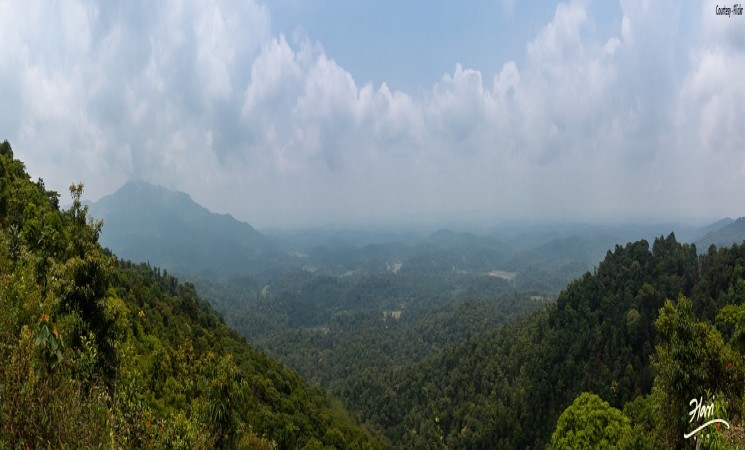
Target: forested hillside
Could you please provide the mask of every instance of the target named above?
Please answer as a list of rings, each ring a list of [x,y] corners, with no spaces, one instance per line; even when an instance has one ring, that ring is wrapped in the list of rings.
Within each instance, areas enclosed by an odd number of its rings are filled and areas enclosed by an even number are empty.
[[[614,249],[595,271],[571,283],[554,304],[521,321],[465,340],[404,371],[392,371],[385,384],[396,387],[388,397],[371,394],[362,417],[370,417],[373,411],[385,410],[387,414],[374,417],[390,438],[404,447],[426,447],[439,442],[454,448],[538,448],[548,444],[560,415],[581,392],[592,392],[616,407],[624,409],[626,426],[635,428],[634,439],[621,445],[644,448],[675,447],[692,443],[684,441],[691,398],[717,399],[731,421],[739,425],[743,398],[743,316],[745,245],[709,251],[704,257],[696,256],[695,246],[679,244],[672,235],[655,240],[651,249],[645,240]],[[560,427],[553,443],[573,447],[579,441],[565,440],[567,430]],[[742,437],[741,428],[717,439],[733,444]],[[574,432],[603,434],[573,422]]]
[[[0,448],[95,448],[106,447],[191,448],[367,448],[372,446],[368,435],[350,421],[340,407],[332,408],[321,389],[309,387],[301,378],[261,352],[256,351],[225,325],[221,317],[196,294],[194,287],[147,265],[124,262],[97,244],[103,225],[90,217],[81,202],[82,185],[72,185],[72,207],[61,211],[58,193],[46,189],[42,181],[32,182],[22,162],[15,159],[7,140],[0,145],[0,379]]]
[[[727,247],[733,244],[740,243],[745,240],[745,217],[741,217],[734,221],[725,219],[716,223],[721,225],[709,231],[697,240],[696,244],[700,250],[706,250],[712,245],[719,247]]]
[[[379,274],[335,277],[294,270],[277,279],[270,285],[262,286],[250,278],[235,279],[228,285],[202,280],[196,285],[225,315],[236,330],[295,370],[310,382],[329,390],[362,422],[384,432],[386,419],[392,416],[391,408],[397,408],[394,397],[402,393],[393,375],[412,372],[420,362],[441,352],[447,347],[514,321],[546,305],[551,299],[536,294],[518,291],[512,282],[498,277],[447,272],[436,275],[385,272]],[[389,445],[399,445],[400,436],[389,435]]]
[[[403,448],[541,448],[550,443],[574,447],[567,430],[580,425],[582,434],[592,435],[592,425],[568,417],[588,418],[594,410],[620,427],[610,442],[637,448],[664,448],[692,444],[684,439],[691,397],[718,398],[733,426],[739,426],[743,393],[742,332],[745,323],[740,305],[745,297],[745,245],[711,250],[701,257],[692,244],[680,244],[673,234],[649,242],[642,240],[610,250],[597,268],[569,284],[552,304],[539,295],[521,292],[509,281],[454,273],[427,278],[402,273],[340,278],[297,272],[264,287],[244,277],[242,291],[252,293],[244,304],[223,303],[238,329],[305,376],[336,394],[360,421],[385,433],[391,446]],[[209,298],[236,298],[221,286],[203,282],[201,286]],[[710,438],[735,445],[742,433],[733,431]],[[557,423],[561,414],[571,405],[565,418]]]

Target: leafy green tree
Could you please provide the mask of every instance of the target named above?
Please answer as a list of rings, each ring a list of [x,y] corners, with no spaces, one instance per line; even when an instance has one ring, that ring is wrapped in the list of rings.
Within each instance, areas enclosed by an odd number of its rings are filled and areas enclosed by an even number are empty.
[[[665,446],[657,440],[659,434],[660,420],[659,416],[656,412],[657,404],[657,398],[653,395],[642,396],[641,395],[636,397],[633,401],[628,402],[624,405],[623,414],[627,416],[631,420],[632,432],[632,437],[631,448],[642,450],[653,450]]]
[[[242,399],[242,382],[239,371],[230,354],[215,361],[211,361],[204,370],[211,379],[207,379],[206,395],[209,400],[206,413],[207,422],[214,434],[217,448],[230,448],[234,446],[239,424],[239,419],[236,410]]]
[[[716,320],[731,327],[732,331],[729,343],[732,349],[745,356],[745,305],[728,304],[720,310]]]
[[[556,428],[551,438],[550,447],[554,449],[589,449],[626,448],[630,446],[632,438],[630,420],[621,411],[612,407],[595,394],[584,392],[560,415]]]
[[[726,345],[720,333],[712,326],[695,318],[692,301],[682,295],[675,304],[668,300],[660,311],[656,324],[659,331],[660,341],[653,359],[653,364],[658,373],[655,379],[654,392],[660,413],[661,431],[666,445],[677,447],[684,444],[684,436],[692,427],[689,415],[691,398],[702,399],[706,402],[718,401],[728,411],[739,415],[744,391],[742,382],[743,376],[742,358]]]
[[[6,156],[7,157],[11,159],[13,159],[13,153],[12,148],[10,144],[7,140],[4,140],[0,145],[0,155]]]

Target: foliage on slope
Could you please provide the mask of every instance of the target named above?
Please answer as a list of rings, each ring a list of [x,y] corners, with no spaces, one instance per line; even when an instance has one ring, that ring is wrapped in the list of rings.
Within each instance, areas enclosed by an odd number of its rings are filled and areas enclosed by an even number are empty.
[[[400,392],[396,384],[407,385],[394,378],[401,373],[410,373],[422,360],[440,352],[448,346],[515,320],[541,307],[547,302],[543,297],[517,293],[511,283],[495,277],[451,273],[446,276],[432,276],[388,273],[358,276],[333,277],[298,271],[286,274],[265,288],[244,277],[240,285],[244,294],[253,291],[255,295],[245,295],[243,302],[231,302],[228,288],[239,286],[235,283],[225,286],[198,281],[198,286],[208,299],[216,299],[216,308],[224,308],[232,326],[257,345],[282,361],[312,383],[317,383],[341,400],[358,421],[376,429],[386,429],[410,404],[398,404],[396,399]],[[400,435],[389,434],[389,443],[394,445],[400,441]]]
[[[376,419],[390,440],[404,447],[434,448],[446,443],[450,448],[537,448],[547,445],[560,415],[581,392],[592,392],[619,410],[629,403],[636,417],[665,417],[664,422],[653,421],[654,432],[644,428],[656,444],[677,446],[682,438],[680,419],[685,419],[687,402],[699,392],[705,396],[705,385],[720,398],[728,397],[729,413],[738,418],[743,398],[735,380],[745,379],[740,371],[742,356],[720,342],[742,346],[745,321],[738,308],[745,298],[745,246],[734,246],[698,256],[694,246],[679,243],[671,236],[656,239],[651,247],[645,240],[616,247],[594,271],[571,283],[553,304],[521,321],[463,340],[415,366],[391,373],[384,383],[391,391],[384,399],[372,392],[361,401],[371,411],[386,411]],[[690,305],[683,308],[688,322],[696,324],[680,351],[679,333],[662,318],[674,316],[682,303],[666,305],[666,300],[680,297],[690,299]],[[680,384],[691,377],[680,369],[702,364],[696,383]],[[643,397],[666,386],[667,397],[649,400]],[[665,414],[649,408],[675,404]],[[680,359],[688,349],[697,357],[689,360]],[[696,350],[697,345],[709,348],[709,353]],[[666,379],[679,380],[665,386]],[[631,423],[641,427],[639,418]]]
[[[552,437],[552,447],[557,448],[579,448],[591,438],[595,443],[594,448],[631,448],[640,449],[673,448],[742,448],[745,443],[742,426],[743,398],[745,391],[745,365],[737,336],[743,331],[745,306],[731,304],[722,309],[717,318],[719,327],[701,320],[694,314],[692,300],[682,295],[675,301],[666,300],[655,325],[660,338],[651,362],[657,374],[650,394],[637,397],[623,406],[623,412],[616,410],[612,412],[617,424],[626,424],[623,428],[630,428],[623,436],[619,436],[619,428],[598,427],[597,410],[576,407],[579,400],[595,394],[583,393],[562,413]],[[730,329],[731,339],[725,340],[720,325],[731,325]],[[572,423],[567,423],[564,417],[573,417]]]
[[[256,448],[369,448],[368,436],[331,409],[325,395],[265,355],[250,348],[196,293],[194,287],[148,266],[121,261],[98,245],[102,224],[91,219],[80,201],[82,185],[72,185],[73,205],[69,210],[60,210],[58,193],[46,190],[42,181],[31,182],[22,162],[15,159],[8,141],[0,144],[0,350],[0,447],[148,447],[181,448],[245,447]]]
[[[632,439],[631,435],[632,431],[629,418],[596,395],[588,393],[583,393],[560,415],[555,432],[553,433],[550,445],[551,449],[583,449],[616,448],[630,445]]]

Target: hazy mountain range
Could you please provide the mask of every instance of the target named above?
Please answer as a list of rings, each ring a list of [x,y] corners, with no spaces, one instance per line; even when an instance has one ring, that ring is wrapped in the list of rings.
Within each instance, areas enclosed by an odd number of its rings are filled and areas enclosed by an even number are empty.
[[[728,247],[745,240],[745,217],[741,217],[736,220],[730,218],[726,218],[719,221],[706,228],[702,237],[696,240],[697,248],[699,252],[704,252],[712,245],[719,247]]]
[[[384,271],[398,263],[400,270],[481,271],[503,270],[520,273],[548,270],[561,272],[557,286],[566,278],[576,276],[596,265],[613,246],[643,237],[650,240],[674,230],[681,241],[696,242],[699,252],[705,251],[711,243],[720,246],[745,240],[745,219],[723,219],[703,227],[678,224],[607,226],[579,224],[515,224],[498,227],[480,234],[442,229],[431,232],[416,230],[331,230],[267,231],[263,234],[228,214],[215,214],[195,202],[188,194],[170,190],[141,181],[130,181],[114,193],[90,204],[91,214],[105,221],[101,242],[121,257],[137,261],[144,261],[177,273],[213,277],[250,273],[254,275],[300,268],[337,274]]]

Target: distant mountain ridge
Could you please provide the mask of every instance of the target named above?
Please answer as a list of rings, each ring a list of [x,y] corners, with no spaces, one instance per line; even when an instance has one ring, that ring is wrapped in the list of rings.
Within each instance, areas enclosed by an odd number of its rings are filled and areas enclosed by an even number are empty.
[[[698,234],[697,238],[700,238],[711,232],[715,232],[735,222],[731,217],[725,217],[697,230],[697,234]]]
[[[174,191],[142,181],[129,181],[113,194],[104,197],[89,206],[93,216],[104,220],[105,225],[100,242],[122,257],[136,261],[146,261],[176,273],[201,275],[242,273],[266,259],[275,258],[278,254],[269,240],[247,223],[239,221],[230,215],[213,213],[197,203],[186,193]]]
[[[657,236],[665,226],[656,226],[606,229],[595,226],[564,227],[559,229],[523,228],[514,233],[479,236],[472,233],[440,229],[428,235],[352,230],[330,230],[276,233],[266,236],[228,214],[217,214],[198,204],[187,194],[140,181],[130,181],[114,193],[90,205],[92,215],[105,221],[101,243],[122,257],[136,261],[145,261],[181,275],[214,278],[249,275],[268,282],[278,274],[303,268],[335,276],[347,273],[370,273],[382,271],[392,262],[403,263],[403,272],[418,271],[443,275],[458,270],[478,273],[500,270],[516,272],[521,283],[529,278],[550,279],[554,289],[559,289],[569,280],[592,268],[614,245],[624,243],[627,234]],[[727,246],[745,239],[745,219],[734,220],[726,218],[702,228],[683,228],[680,233],[696,243],[699,252],[705,252],[711,243]]]
[[[745,241],[745,217],[741,217],[733,221],[731,218],[723,219],[707,227],[707,232],[695,242],[699,252],[705,252],[712,244],[718,247],[729,247],[734,244],[738,244]]]

